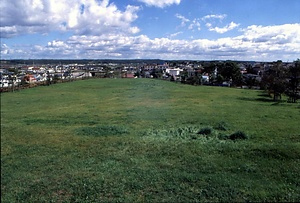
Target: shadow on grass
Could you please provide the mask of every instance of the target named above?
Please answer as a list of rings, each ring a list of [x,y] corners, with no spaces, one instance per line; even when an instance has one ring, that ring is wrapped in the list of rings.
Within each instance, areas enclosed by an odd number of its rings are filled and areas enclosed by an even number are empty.
[[[254,101],[263,102],[267,102],[272,103],[273,102],[274,104],[274,100],[271,98],[262,98],[248,97],[240,97],[237,99],[245,101]]]
[[[280,100],[274,101],[274,100],[269,94],[265,93],[262,93],[257,95],[259,97],[241,97],[237,98],[240,100],[247,101],[264,102],[269,103],[274,103],[271,105],[277,105],[286,101],[282,100]]]
[[[267,93],[262,93],[257,96],[268,98],[271,98],[271,96]]]

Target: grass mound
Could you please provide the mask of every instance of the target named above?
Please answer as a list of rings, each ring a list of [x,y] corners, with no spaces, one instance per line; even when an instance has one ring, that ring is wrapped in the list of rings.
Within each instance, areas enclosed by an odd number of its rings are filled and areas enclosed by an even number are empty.
[[[292,103],[281,103],[276,105],[261,99],[262,91],[204,86],[190,86],[158,80],[144,79],[115,79],[91,79],[44,87],[38,87],[1,95],[1,202],[159,202],[300,202],[300,170],[299,166],[300,142],[299,108]],[[207,133],[198,134],[202,129],[210,128]],[[244,133],[236,133],[239,129]]]
[[[129,131],[125,128],[121,126],[116,126],[109,125],[105,126],[91,126],[81,127],[76,130],[76,132],[78,135],[95,136],[104,136],[117,135],[121,135],[129,133],[127,132]]]
[[[147,137],[152,137],[158,139],[165,139],[169,140],[172,139],[193,140],[201,139],[202,140],[214,139],[219,140],[230,140],[234,141],[243,140],[249,139],[248,135],[241,131],[237,131],[233,133],[229,134],[222,128],[221,130],[217,127],[214,128],[210,126],[206,127],[196,126],[190,125],[192,126],[187,126],[175,127],[167,129],[149,129],[144,132],[143,135]]]

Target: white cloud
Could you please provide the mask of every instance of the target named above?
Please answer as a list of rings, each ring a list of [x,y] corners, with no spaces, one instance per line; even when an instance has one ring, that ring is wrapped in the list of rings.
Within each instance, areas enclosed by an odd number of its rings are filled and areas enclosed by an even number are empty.
[[[137,27],[130,27],[129,30],[130,33],[135,34],[140,32],[140,29]]]
[[[175,16],[177,18],[181,20],[181,21],[180,27],[185,27],[188,23],[188,28],[189,30],[193,30],[193,32],[196,28],[199,32],[201,29],[200,19],[196,18],[192,20],[189,19],[185,17],[184,16],[177,13]]]
[[[0,4],[1,37],[6,38],[28,33],[47,33],[54,30],[67,31],[73,31],[78,34],[100,34],[106,32],[117,32],[121,31],[126,32],[136,33],[140,30],[130,24],[138,18],[137,13],[140,7],[128,5],[123,12],[113,3],[110,3],[109,0],[71,0],[32,0],[20,1],[2,0]]]
[[[278,44],[295,43],[297,43],[296,44],[300,42],[300,31],[299,24],[283,24],[285,25],[267,26],[259,26],[255,25],[249,26],[245,29],[241,29],[244,33],[243,40],[246,41],[250,41],[255,43],[259,43],[270,42]]]
[[[202,20],[205,20],[203,21],[210,19],[217,19],[222,20],[228,16],[225,14],[213,14],[211,15],[207,15],[203,17],[202,16]]]
[[[177,18],[181,20],[181,26],[185,26],[187,22],[191,21],[190,20],[183,16],[177,13],[175,16]]]
[[[15,36],[17,32],[18,31],[16,26],[2,26],[4,27],[0,27],[1,37],[6,38]]]
[[[189,26],[188,29],[190,30],[194,30],[195,27],[199,32],[201,29],[201,27],[200,20],[196,18],[196,20],[195,18]]]
[[[208,23],[206,23],[206,25],[210,31],[214,31],[218,33],[222,34],[231,30],[239,26],[241,24],[239,24],[232,22],[227,25],[221,28],[219,27],[212,27],[212,24]]]
[[[1,44],[1,55],[8,55],[9,53],[9,47],[5,44]]]
[[[244,29],[240,29],[240,35],[233,37],[220,38],[215,40],[202,39],[184,40],[179,40],[170,38],[156,38],[152,39],[144,35],[133,36],[125,33],[121,34],[113,33],[104,33],[97,36],[81,35],[75,35],[64,41],[50,41],[46,46],[10,47],[4,44],[1,45],[1,54],[3,58],[32,58],[33,55],[36,58],[126,58],[150,58],[173,59],[212,60],[211,59],[225,60],[229,59],[244,60],[263,60],[267,61],[282,60],[296,60],[300,54],[300,23],[296,24],[288,24],[272,26],[264,26],[252,25]],[[175,36],[182,33],[174,33]]]
[[[103,35],[91,37],[85,36],[84,37],[76,36],[69,39],[66,43],[72,48],[71,44],[78,43],[75,50],[87,50],[86,55],[82,58],[99,58],[99,54],[102,54],[102,58],[108,57],[125,58],[151,58],[174,59],[214,59],[269,60],[285,59],[287,57],[296,59],[300,53],[300,24],[287,24],[275,26],[250,26],[244,30],[240,36],[223,38],[215,40],[200,39],[190,40],[179,40],[164,38],[159,38],[151,39],[144,35],[135,36],[121,35]],[[270,37],[266,42],[264,36]],[[174,35],[182,33],[179,32]]]
[[[183,33],[182,31],[178,32],[175,33],[171,34],[170,34],[169,38],[173,38]]]
[[[220,22],[228,16],[225,14],[213,14],[211,15],[207,15],[201,18],[207,24],[205,24],[209,31],[214,31],[218,33],[222,34],[231,30],[239,26],[241,24],[239,24],[232,22],[228,24],[223,27],[220,27],[216,26],[216,19]]]
[[[66,48],[67,47],[63,41],[61,41],[53,40],[52,42],[48,42],[48,47],[62,47]]]
[[[169,6],[173,4],[175,4],[179,5],[181,1],[182,0],[137,0],[144,3],[148,6],[153,6],[157,7],[162,8]]]

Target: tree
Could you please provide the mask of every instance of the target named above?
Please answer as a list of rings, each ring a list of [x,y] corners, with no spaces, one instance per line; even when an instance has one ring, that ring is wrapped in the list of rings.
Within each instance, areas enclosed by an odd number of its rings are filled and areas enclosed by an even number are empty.
[[[141,74],[139,69],[134,73],[134,77],[135,77],[139,78]]]
[[[264,85],[265,89],[267,89],[270,95],[273,95],[273,100],[276,101],[281,99],[281,95],[286,91],[287,85],[287,74],[285,69],[284,68],[281,60],[277,60],[279,61],[273,63],[272,67],[267,71],[264,74],[262,81]]]
[[[289,97],[289,101],[293,102],[291,103],[296,103],[297,99],[299,98],[299,94],[300,74],[300,59],[298,59],[298,60],[294,62],[294,66],[291,66],[288,71],[289,80],[286,93]]]
[[[181,73],[180,71],[180,79],[181,83],[186,83],[188,76],[188,72],[185,68]]]
[[[244,84],[250,89],[254,86],[258,84],[257,83],[256,76],[248,75],[247,77],[246,75],[243,79]]]
[[[191,76],[187,77],[185,81],[186,84],[195,85],[202,85],[202,75],[200,73],[196,72],[194,72]]]
[[[220,66],[218,70],[220,75],[224,78],[225,81],[230,81],[234,86],[236,85],[240,85],[242,81],[242,76],[239,68],[235,62],[229,61],[227,61]]]
[[[215,75],[214,74],[217,67],[217,65],[213,62],[209,62],[211,63],[205,63],[203,66],[203,72],[208,74],[209,78],[209,82],[212,83],[214,81],[215,77]]]
[[[152,74],[153,78],[162,78],[163,73],[162,69],[154,69],[156,68],[152,69],[152,70],[150,74],[151,76]]]
[[[51,75],[49,71],[47,71],[46,76],[47,74],[46,78],[47,76],[47,84],[48,86],[51,85]]]

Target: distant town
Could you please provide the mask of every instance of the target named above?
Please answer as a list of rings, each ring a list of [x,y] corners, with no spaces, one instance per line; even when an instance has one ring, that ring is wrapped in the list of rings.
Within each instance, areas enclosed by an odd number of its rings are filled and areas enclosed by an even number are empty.
[[[194,85],[209,85],[256,89],[265,89],[272,92],[275,100],[281,98],[281,94],[286,93],[294,100],[299,99],[299,82],[300,72],[299,59],[292,62],[284,62],[280,61],[268,62],[242,61],[166,61],[157,59],[147,60],[140,60],[135,60],[1,60],[0,73],[0,84],[1,92],[13,91],[25,88],[41,85],[49,85],[57,83],[92,78],[155,78]],[[274,88],[276,85],[285,86],[281,88]]]

